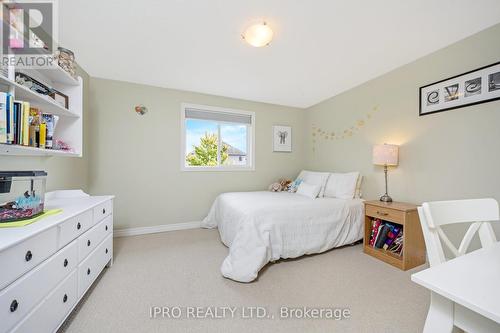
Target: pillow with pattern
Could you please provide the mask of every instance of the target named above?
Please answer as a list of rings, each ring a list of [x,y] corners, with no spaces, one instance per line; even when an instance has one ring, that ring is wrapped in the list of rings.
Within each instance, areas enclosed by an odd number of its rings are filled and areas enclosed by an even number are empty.
[[[298,178],[296,180],[292,182],[289,189],[288,188],[288,192],[293,193],[297,192],[299,186],[303,181],[302,179]]]

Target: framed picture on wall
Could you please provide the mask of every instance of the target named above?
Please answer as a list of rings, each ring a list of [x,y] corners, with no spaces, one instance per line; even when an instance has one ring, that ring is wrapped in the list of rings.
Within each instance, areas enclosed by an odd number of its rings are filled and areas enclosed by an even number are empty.
[[[500,62],[493,64],[443,80],[419,88],[419,115],[421,116],[468,106],[492,101],[500,99]]]
[[[273,152],[292,152],[292,128],[288,126],[273,126]]]

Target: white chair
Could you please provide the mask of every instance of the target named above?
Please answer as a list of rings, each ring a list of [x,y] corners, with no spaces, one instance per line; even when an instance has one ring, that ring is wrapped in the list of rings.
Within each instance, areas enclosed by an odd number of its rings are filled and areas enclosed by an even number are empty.
[[[423,204],[418,210],[429,262],[430,266],[435,266],[443,263],[447,260],[444,254],[442,243],[446,246],[455,257],[457,257],[465,254],[476,232],[478,232],[482,247],[487,247],[497,241],[492,227],[491,222],[500,222],[498,201],[488,198],[486,199],[480,199],[449,201],[428,202]],[[447,299],[435,293],[431,293],[431,302],[424,330],[424,332],[434,333],[435,332],[450,332],[454,324],[452,315],[450,320],[449,314],[454,312],[453,304]],[[443,231],[441,226],[445,225],[461,223],[470,223],[472,222],[457,249]]]
[[[445,258],[442,243],[448,248],[455,257],[465,254],[476,232],[479,232],[480,241],[483,247],[493,244],[497,241],[490,222],[499,222],[499,208],[496,199],[473,199],[471,200],[441,201],[424,203],[418,210],[426,246],[430,266],[434,266],[445,262]],[[450,224],[463,223],[472,223],[465,234],[458,248],[455,247],[443,231],[441,226]]]

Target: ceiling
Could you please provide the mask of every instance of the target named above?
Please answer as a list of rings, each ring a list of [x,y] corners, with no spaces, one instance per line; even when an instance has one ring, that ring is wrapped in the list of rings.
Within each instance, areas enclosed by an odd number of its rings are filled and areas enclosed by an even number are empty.
[[[199,0],[143,0],[139,1],[107,0],[63,0],[59,2],[60,24],[60,44],[75,51],[78,63],[92,76],[243,99],[297,107],[308,107],[500,22],[500,0],[415,0],[411,1],[391,0]],[[275,32],[275,37],[270,46],[257,49],[248,45],[239,37],[248,25],[264,18]]]

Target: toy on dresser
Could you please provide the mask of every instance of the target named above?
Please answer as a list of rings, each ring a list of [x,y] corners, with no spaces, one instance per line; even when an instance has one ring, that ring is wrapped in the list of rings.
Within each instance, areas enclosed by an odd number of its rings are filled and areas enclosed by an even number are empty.
[[[44,204],[46,181],[47,172],[43,171],[0,171],[0,223],[16,221],[26,219],[30,219],[44,213]]]

